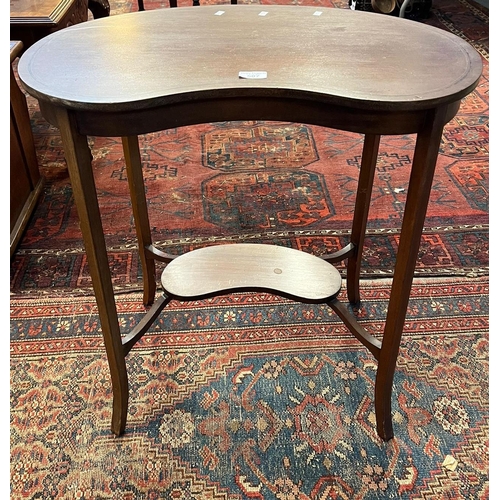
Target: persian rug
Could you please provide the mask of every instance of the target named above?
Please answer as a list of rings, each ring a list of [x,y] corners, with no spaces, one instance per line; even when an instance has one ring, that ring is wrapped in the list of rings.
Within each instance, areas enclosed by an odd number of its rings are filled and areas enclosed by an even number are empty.
[[[46,181],[44,192],[11,264],[11,499],[284,499],[485,499],[489,498],[488,355],[488,14],[470,0],[434,0],[430,17],[421,21],[450,31],[470,42],[483,57],[484,71],[477,89],[466,98],[457,116],[446,126],[423,237],[396,375],[393,400],[395,439],[386,444],[375,435],[372,391],[377,364],[327,307],[299,304],[267,294],[236,294],[194,303],[172,302],[127,357],[131,389],[127,432],[118,439],[110,431],[111,383],[95,304],[59,133],[42,118],[35,100],[28,98],[39,164]],[[271,122],[230,122],[180,128],[140,137],[154,242],[177,255],[204,245],[240,241],[278,244],[321,255],[345,245],[349,235],[363,137],[299,123]],[[362,324],[377,336],[382,334],[415,136],[395,136],[382,139],[364,255],[361,308],[355,312]],[[140,293],[142,274],[138,258],[120,140],[93,136],[90,141],[120,320],[124,332],[137,323],[144,313]],[[348,0],[293,0],[294,4],[347,9]],[[111,0],[112,15],[138,10],[132,0]],[[167,7],[167,2],[146,0],[146,9]],[[190,0],[179,0],[179,6],[190,6]],[[277,0],[261,0],[262,4],[281,3]]]
[[[488,464],[488,278],[419,278],[415,279],[392,397],[395,438],[386,444],[376,436],[373,406],[375,364],[371,355],[355,340],[328,307],[299,304],[266,294],[236,294],[188,304],[173,301],[127,358],[131,389],[128,427],[123,437],[115,438],[110,431],[111,387],[95,303],[91,297],[64,295],[43,299],[26,296],[12,300],[11,499],[248,499],[489,499]],[[374,332],[382,332],[390,281],[382,279],[363,282],[364,305],[357,314],[364,326]],[[120,322],[124,328],[133,327],[144,312],[139,293],[117,295]]]
[[[142,136],[140,140],[154,241],[171,254],[179,254],[203,245],[238,241],[270,243],[292,247],[319,255],[337,250],[346,244],[350,233],[363,136],[304,124],[276,122],[230,122],[179,128]],[[484,71],[478,87],[464,101],[458,114],[445,128],[416,271],[419,276],[476,276],[488,273],[488,93],[488,16],[468,1],[435,0],[430,18],[422,21],[453,32],[470,42],[483,57]],[[65,287],[71,290],[88,287],[89,280],[78,221],[58,131],[42,118],[35,100],[28,98],[40,168],[47,182],[44,193],[11,265],[11,289],[17,292]],[[415,139],[415,135],[382,137],[364,253],[363,277],[392,276]],[[115,285],[123,289],[136,287],[141,278],[120,138],[95,138],[90,139],[96,179],[112,268],[116,270]],[[113,1],[112,16],[138,9],[133,2]],[[314,0],[314,4],[347,9],[347,1]],[[147,0],[146,9],[163,8],[167,3]]]

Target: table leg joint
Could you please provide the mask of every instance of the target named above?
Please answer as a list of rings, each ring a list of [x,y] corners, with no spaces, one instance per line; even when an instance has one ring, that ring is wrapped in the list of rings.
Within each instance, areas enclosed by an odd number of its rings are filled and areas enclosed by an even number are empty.
[[[356,255],[357,249],[356,245],[351,242],[339,251],[332,253],[319,256],[324,260],[330,263],[336,263]]]
[[[136,326],[126,335],[122,338],[122,342],[124,357],[128,354],[137,341],[146,333],[152,324],[170,301],[172,299],[164,294],[162,294],[154,303]]]
[[[178,256],[171,254],[167,253],[159,249],[152,244],[145,247],[145,252],[147,256],[153,259],[158,260],[162,262],[168,263],[175,259]]]
[[[357,322],[355,318],[349,311],[346,306],[336,299],[334,299],[328,302],[328,304],[336,313],[350,331],[373,355],[378,362],[379,359],[382,345],[381,341],[376,338]]]

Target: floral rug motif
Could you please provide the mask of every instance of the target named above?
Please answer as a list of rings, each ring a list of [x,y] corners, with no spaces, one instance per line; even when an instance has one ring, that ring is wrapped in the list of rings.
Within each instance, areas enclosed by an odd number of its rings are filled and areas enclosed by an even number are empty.
[[[485,278],[431,279],[415,280],[394,384],[393,403],[394,439],[385,444],[376,435],[373,401],[376,362],[327,307],[299,304],[268,294],[235,294],[189,304],[173,301],[127,357],[130,386],[129,420],[125,434],[118,439],[110,432],[111,386],[96,309],[92,297],[16,298],[11,303],[11,498],[148,499],[206,498],[319,499],[487,499],[489,491],[488,470],[488,283]],[[382,331],[390,284],[386,279],[363,283],[363,306],[357,313],[365,327],[376,334]],[[120,324],[125,332],[144,314],[140,293],[117,295]],[[456,462],[454,469],[443,465],[448,455]]]

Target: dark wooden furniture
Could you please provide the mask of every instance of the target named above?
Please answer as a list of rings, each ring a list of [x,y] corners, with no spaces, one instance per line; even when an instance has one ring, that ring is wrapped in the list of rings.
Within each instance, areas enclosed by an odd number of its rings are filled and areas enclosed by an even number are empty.
[[[92,12],[94,19],[110,16],[109,0],[10,0],[10,39],[23,41],[24,50],[42,38],[53,32],[88,20],[88,9]]]
[[[110,5],[108,0],[88,0],[88,7],[91,12],[94,19],[110,16]]]
[[[19,87],[14,74],[12,64],[19,55],[23,47],[21,41],[10,41],[10,48],[10,255],[12,256],[20,240],[41,193],[43,186],[43,179],[39,172],[26,98],[24,94]]]
[[[393,437],[391,398],[394,373],[443,126],[456,114],[461,100],[475,88],[482,71],[481,59],[469,44],[449,32],[403,19],[343,9],[288,6],[227,6],[154,10],[109,17],[52,34],[27,51],[20,61],[19,74],[27,90],[38,99],[45,118],[60,128],[99,311],[113,385],[112,431],[120,435],[125,429],[128,403],[127,354],[172,297],[191,299],[233,290],[267,290],[302,300],[328,303],[378,362],[375,390],[375,409],[378,433],[385,441]],[[151,238],[137,135],[187,125],[230,120],[281,120],[329,127],[365,134],[365,140],[350,244],[335,254],[312,258],[287,249],[256,245],[210,247],[175,258],[155,246]],[[347,258],[347,295],[351,304],[361,301],[359,280],[363,243],[381,134],[417,134],[417,138],[383,338],[374,338],[335,297],[340,282],[330,263]],[[121,336],[92,170],[87,135],[122,137],[144,276],[144,303],[153,305],[136,329]],[[153,303],[156,291],[155,264],[157,260],[167,263],[162,278],[164,293]],[[87,57],[86,46],[107,47]]]
[[[145,9],[144,4],[144,0],[138,0],[138,10],[140,11],[144,11]],[[178,0],[169,0],[169,7],[174,8],[178,6],[177,1]],[[200,0],[193,0],[193,6],[200,6]],[[235,5],[237,4],[237,0],[230,0],[230,4]]]

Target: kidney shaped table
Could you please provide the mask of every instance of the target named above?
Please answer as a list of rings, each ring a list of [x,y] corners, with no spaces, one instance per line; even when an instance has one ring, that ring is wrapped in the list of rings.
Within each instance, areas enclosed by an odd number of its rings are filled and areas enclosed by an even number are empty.
[[[267,291],[300,301],[328,304],[378,362],[374,396],[378,435],[385,440],[393,438],[391,399],[394,374],[443,126],[458,112],[461,99],[474,89],[482,72],[482,60],[472,47],[452,33],[408,20],[346,9],[293,6],[226,5],[168,9],[131,13],[88,22],[53,33],[35,44],[22,56],[18,68],[23,87],[39,101],[43,116],[60,130],[98,307],[113,386],[112,431],[118,435],[125,430],[129,395],[126,356],[172,298],[189,300],[238,291]],[[143,181],[138,135],[180,126],[234,120],[279,120],[317,125],[364,134],[364,144],[350,242],[338,252],[320,257],[276,245],[238,244],[208,246],[179,256],[170,255],[154,245],[149,225],[146,192]],[[383,134],[416,134],[416,142],[384,333],[380,339],[369,333],[337,298],[342,279],[333,264],[347,258],[346,290],[350,304],[360,302],[359,280],[363,243],[380,138]],[[151,306],[137,326],[130,332],[120,332],[87,136],[121,136],[144,277],[144,303]],[[155,261],[166,263],[161,279],[163,291],[156,300]]]

